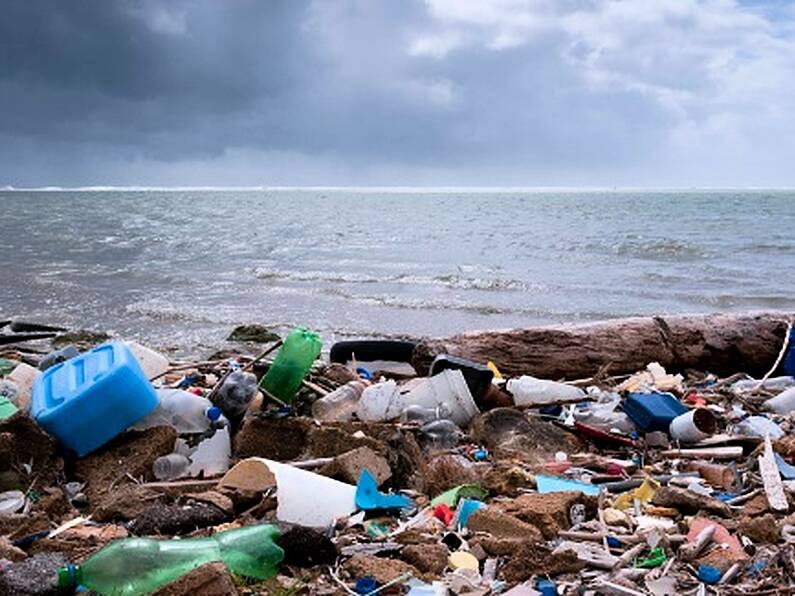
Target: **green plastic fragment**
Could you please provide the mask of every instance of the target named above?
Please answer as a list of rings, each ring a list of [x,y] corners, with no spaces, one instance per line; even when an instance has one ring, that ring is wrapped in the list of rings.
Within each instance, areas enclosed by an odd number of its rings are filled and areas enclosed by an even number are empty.
[[[663,547],[657,547],[650,552],[647,558],[637,560],[635,566],[638,568],[654,568],[662,565],[668,560]]]
[[[431,506],[435,507],[443,504],[448,505],[451,509],[455,509],[459,501],[463,498],[482,500],[487,497],[488,491],[477,485],[459,485],[435,497],[431,502]]]

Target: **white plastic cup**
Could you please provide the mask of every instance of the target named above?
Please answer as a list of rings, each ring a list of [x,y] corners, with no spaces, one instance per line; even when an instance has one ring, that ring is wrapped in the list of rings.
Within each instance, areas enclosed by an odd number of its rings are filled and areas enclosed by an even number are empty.
[[[696,408],[675,418],[671,423],[669,427],[669,432],[672,438],[684,443],[691,443],[703,440],[713,435],[716,429],[717,423],[713,414],[707,408]]]

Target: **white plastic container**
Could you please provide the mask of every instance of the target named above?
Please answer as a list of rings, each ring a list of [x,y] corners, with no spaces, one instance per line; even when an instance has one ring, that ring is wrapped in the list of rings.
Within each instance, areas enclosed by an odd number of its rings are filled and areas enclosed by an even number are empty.
[[[792,413],[795,409],[795,386],[784,391],[778,395],[764,402],[765,409],[781,415],[786,415]]]
[[[182,390],[174,389],[159,389],[157,392],[159,404],[151,413],[130,428],[137,430],[143,430],[157,426],[173,426],[179,434],[189,434],[202,433],[208,430],[212,422],[219,419],[221,412],[207,399]]]
[[[463,428],[479,412],[461,371],[448,369],[437,375],[426,379],[405,393],[401,393],[394,381],[388,381],[374,385],[364,391],[356,409],[357,415],[360,419],[370,421],[391,420],[399,417],[407,407],[414,405],[432,409],[443,405],[449,413],[449,419]]]
[[[161,354],[153,350],[133,341],[126,342],[128,347],[135,357],[144,373],[150,380],[167,372],[169,368],[169,360]]]
[[[312,405],[312,413],[314,418],[323,421],[346,421],[351,419],[356,411],[357,404],[363,393],[370,385],[369,381],[359,380],[354,380],[349,382],[330,393],[315,401]]]
[[[713,435],[717,427],[717,423],[713,414],[705,408],[696,408],[673,419],[670,424],[669,431],[671,437],[684,443],[694,443],[705,439]]]
[[[231,455],[231,439],[228,426],[224,426],[216,431],[213,436],[201,442],[190,456],[191,464],[187,471],[188,475],[195,477],[201,475],[208,477],[224,473],[229,470]]]
[[[553,381],[539,379],[525,375],[518,378],[507,380],[507,390],[514,396],[514,403],[518,406],[541,406],[566,402],[575,402],[585,400],[586,394],[580,388]]]

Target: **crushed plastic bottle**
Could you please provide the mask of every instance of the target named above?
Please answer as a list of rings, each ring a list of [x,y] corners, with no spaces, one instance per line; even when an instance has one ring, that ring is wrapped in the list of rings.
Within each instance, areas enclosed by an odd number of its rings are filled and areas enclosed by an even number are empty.
[[[795,386],[795,379],[791,376],[782,376],[766,379],[763,384],[760,380],[748,379],[737,381],[731,386],[731,390],[734,394],[739,395],[749,391],[760,389],[773,392],[780,392]]]
[[[248,373],[241,370],[238,370],[231,373],[226,379],[218,391],[216,402],[226,415],[231,418],[237,418],[243,415],[251,402],[258,392],[257,379],[253,373]]]
[[[371,385],[367,380],[354,380],[349,382],[330,393],[315,401],[312,405],[312,413],[314,418],[325,421],[346,421],[351,419],[356,411],[356,407],[359,400],[365,389]]]
[[[79,566],[70,565],[60,569],[58,575],[59,588],[74,589],[80,585],[103,595],[130,596],[150,593],[186,574],[197,567],[212,562],[223,562],[231,573],[259,580],[268,579],[276,575],[278,565],[284,557],[284,552],[276,543],[280,535],[278,529],[272,525],[258,525],[224,531],[207,538],[199,538],[160,540],[145,538],[128,538],[115,541],[90,557]]]
[[[177,453],[172,453],[156,459],[153,464],[153,473],[157,480],[162,481],[169,481],[184,476],[191,464],[191,460],[184,455]]]
[[[442,449],[449,449],[457,446],[459,441],[463,434],[460,428],[452,421],[448,419],[430,421],[420,428],[420,432],[428,439],[434,447]]]
[[[400,418],[401,422],[408,423],[417,423],[422,424],[436,420],[448,419],[451,413],[449,407],[445,404],[440,404],[433,408],[425,407],[418,405],[411,405],[405,408],[401,413]]]

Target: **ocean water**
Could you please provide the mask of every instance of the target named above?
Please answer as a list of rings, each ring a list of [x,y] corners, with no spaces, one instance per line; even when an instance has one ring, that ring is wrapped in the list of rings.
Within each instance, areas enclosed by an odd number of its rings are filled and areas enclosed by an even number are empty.
[[[795,311],[795,191],[606,191],[265,189],[261,190],[113,190],[0,192],[0,319],[17,317],[109,331],[166,349],[194,352],[220,345],[235,324],[257,322],[283,330],[299,323],[317,329],[328,343],[348,337],[445,335],[463,331],[594,320],[639,314],[723,312],[768,309]]]

